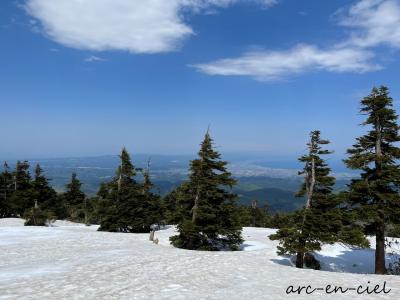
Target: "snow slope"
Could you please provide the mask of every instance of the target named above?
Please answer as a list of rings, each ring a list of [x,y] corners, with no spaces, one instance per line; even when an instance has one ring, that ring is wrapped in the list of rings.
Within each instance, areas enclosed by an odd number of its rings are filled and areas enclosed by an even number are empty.
[[[400,277],[354,274],[373,271],[373,250],[351,250],[339,245],[325,247],[317,256],[322,262],[323,269],[329,271],[300,270],[293,267],[289,259],[276,256],[276,243],[265,238],[275,230],[260,228],[244,228],[243,235],[246,240],[243,246],[244,251],[232,252],[204,252],[176,249],[169,245],[168,239],[175,231],[173,226],[155,233],[161,242],[157,245],[148,241],[148,234],[132,234],[97,232],[97,227],[58,221],[51,227],[23,227],[23,221],[18,219],[0,219],[0,299],[274,299],[400,299]],[[297,286],[310,285],[315,288],[327,285],[349,287],[383,285],[386,280],[386,289],[391,289],[389,294],[358,295],[354,290],[343,294],[327,294],[323,291],[316,291],[312,294],[287,295],[286,290],[289,285]]]

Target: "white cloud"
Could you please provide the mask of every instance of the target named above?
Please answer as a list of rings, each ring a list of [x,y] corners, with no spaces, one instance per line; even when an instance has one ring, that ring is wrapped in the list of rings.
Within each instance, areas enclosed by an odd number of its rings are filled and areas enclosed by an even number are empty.
[[[383,45],[400,48],[400,0],[362,0],[352,6],[346,14],[341,16],[340,24],[353,29],[350,39],[345,43],[361,47],[371,47]]]
[[[249,76],[259,80],[270,81],[284,78],[290,75],[319,70],[324,70],[332,72],[346,72],[361,73],[378,70],[382,67],[372,62],[374,47],[384,45],[400,49],[400,0],[361,0],[345,10],[341,10],[335,15],[339,17],[339,25],[345,26],[351,29],[348,37],[344,38],[344,42],[339,43],[330,48],[322,48],[312,45],[299,45],[292,49],[281,51],[273,51],[269,50],[243,53],[240,57],[220,59],[209,63],[193,65],[201,72],[212,75],[238,76]]]
[[[338,48],[323,50],[311,45],[299,45],[289,50],[283,51],[264,51],[248,52],[236,58],[227,58],[208,63],[194,65],[195,68],[202,72],[210,75],[241,76],[250,76],[258,80],[265,81],[270,81],[282,79],[292,74],[298,74],[310,71],[325,70],[335,72],[349,72],[362,73],[380,69],[380,66],[368,62],[374,56],[371,52],[360,49],[346,48]]]
[[[114,50],[128,51],[134,53],[155,53],[173,51],[179,48],[185,39],[195,33],[185,17],[187,12],[198,13],[205,13],[216,8],[222,8],[239,3],[251,3],[266,7],[276,4],[279,0],[111,0],[26,0],[25,9],[37,22],[33,21],[32,25],[53,40],[65,46],[93,51]],[[259,80],[269,81],[285,78],[293,74],[323,70],[333,72],[347,72],[362,73],[380,69],[380,66],[372,62],[374,55],[372,47],[383,45],[400,48],[400,0],[361,0],[340,13],[339,24],[350,29],[348,37],[344,41],[329,48],[303,44],[283,51],[262,50],[243,53],[235,58],[224,58],[208,63],[193,65],[201,72],[212,75],[241,76],[249,76]],[[101,60],[99,56],[91,56],[84,61],[96,61]]]
[[[278,3],[278,0],[181,0],[180,2],[184,5],[192,8],[199,9],[204,9],[213,6],[225,7],[241,2],[255,3],[261,5],[265,7],[269,7]]]
[[[169,51],[174,50],[181,41],[192,33],[192,29],[183,23],[179,16],[179,2],[175,0],[152,0],[140,1],[124,0],[42,0],[29,0],[26,4],[26,8],[29,14],[41,21],[45,34],[54,41],[69,47],[90,50],[123,50],[138,53],[151,53]]]
[[[92,55],[84,59],[85,62],[93,62],[100,61],[104,61],[106,60],[102,58],[97,56]]]
[[[183,40],[193,34],[193,29],[184,21],[183,12],[187,10],[199,12],[210,7],[225,7],[240,2],[252,2],[267,6],[274,4],[277,0],[136,0],[26,0],[25,9],[31,16],[40,21],[43,33],[51,39],[63,45],[74,48],[99,51],[108,50],[121,50],[136,53],[153,53],[173,51],[179,47]]]

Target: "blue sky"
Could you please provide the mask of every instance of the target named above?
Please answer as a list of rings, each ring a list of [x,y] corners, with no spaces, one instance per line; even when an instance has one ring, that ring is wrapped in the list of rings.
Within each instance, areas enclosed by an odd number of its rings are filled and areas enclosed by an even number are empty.
[[[85,0],[20,0],[0,2],[0,101],[2,109],[0,132],[0,158],[32,158],[116,154],[124,144],[132,153],[187,154],[196,152],[208,124],[220,152],[261,154],[267,157],[296,157],[304,152],[309,130],[320,129],[340,158],[363,130],[359,125],[363,119],[358,113],[359,101],[375,85],[389,85],[397,110],[399,100],[400,0],[394,0],[173,0]]]

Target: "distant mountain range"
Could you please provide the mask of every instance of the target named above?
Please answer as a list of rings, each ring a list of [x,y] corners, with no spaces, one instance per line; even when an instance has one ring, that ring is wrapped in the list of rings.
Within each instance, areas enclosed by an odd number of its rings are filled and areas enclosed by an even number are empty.
[[[269,161],[258,158],[250,159],[246,156],[237,156],[231,155],[223,158],[230,162],[228,168],[239,182],[234,190],[239,196],[239,203],[244,204],[250,204],[253,200],[257,200],[259,205],[267,203],[272,211],[292,211],[302,206],[305,201],[301,198],[293,197],[301,183],[302,179],[297,173],[301,166],[297,161]],[[119,162],[117,154],[108,156],[69,158],[43,159],[29,160],[32,167],[39,162],[54,188],[59,192],[63,191],[73,172],[77,173],[78,177],[83,183],[83,190],[89,195],[95,195],[100,184],[111,179],[114,175]],[[145,168],[149,160],[152,179],[161,195],[165,195],[176,187],[187,178],[189,161],[194,157],[187,155],[148,155],[140,154],[131,156],[136,167]],[[336,189],[343,189],[350,179],[357,174],[351,173],[336,172],[337,182]],[[10,166],[14,165],[16,161],[8,161]]]

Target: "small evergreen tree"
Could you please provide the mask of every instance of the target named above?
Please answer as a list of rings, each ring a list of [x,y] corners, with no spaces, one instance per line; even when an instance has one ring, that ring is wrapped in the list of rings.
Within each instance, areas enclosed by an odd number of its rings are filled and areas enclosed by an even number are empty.
[[[251,209],[251,214],[250,212],[252,225],[254,227],[267,227],[270,221],[270,216],[268,210],[268,205],[266,204],[262,207],[259,206],[257,201],[256,200],[252,202]]]
[[[97,199],[96,214],[99,224],[100,224],[99,231],[103,231],[116,232],[120,231],[119,229],[117,209],[117,199],[115,195],[116,193],[115,189],[116,183],[115,178],[112,182],[102,183],[99,188],[97,195]]]
[[[3,167],[3,171],[0,175],[0,218],[11,217],[13,216],[12,210],[10,206],[10,198],[12,194],[13,190],[13,180],[12,175],[10,172],[7,162],[5,162]]]
[[[266,203],[263,207],[259,207],[257,201],[253,201],[251,205],[247,206],[241,206],[239,207],[242,226],[249,227],[268,227],[271,223],[271,216],[268,211],[268,206]]]
[[[369,126],[370,130],[364,135],[358,138],[356,143],[347,151],[349,157],[345,162],[349,168],[361,170],[361,178],[352,180],[347,194],[349,203],[358,214],[365,225],[366,233],[376,235],[375,268],[375,274],[382,274],[386,273],[385,258],[385,241],[387,224],[391,222],[398,223],[400,219],[400,197],[399,193],[400,183],[400,169],[398,162],[400,155],[400,148],[394,144],[400,141],[399,128],[397,121],[398,117],[393,107],[393,100],[389,95],[388,87],[381,86],[380,88],[373,88],[371,94],[361,101],[361,113],[367,116],[362,126]]]
[[[175,188],[162,199],[163,206],[164,210],[165,219],[168,224],[176,224],[180,222],[181,218],[181,210],[182,208],[180,203],[182,203],[181,201],[184,196],[184,192],[186,188],[187,183],[184,183]]]
[[[305,254],[315,251],[320,250],[322,244],[327,243],[331,244],[338,241],[356,243],[366,246],[366,242],[361,232],[351,231],[351,235],[344,224],[342,218],[343,216],[339,207],[339,198],[332,194],[332,189],[335,182],[335,178],[329,175],[331,170],[320,156],[332,153],[321,146],[328,144],[329,141],[321,139],[319,131],[312,131],[310,135],[310,141],[307,145],[309,150],[307,154],[300,157],[298,160],[304,163],[304,168],[298,175],[304,175],[304,181],[297,195],[306,199],[305,208],[293,215],[293,223],[278,230],[278,232],[269,237],[273,240],[279,240],[278,255],[291,254],[296,254],[296,267],[303,268]]]
[[[145,170],[141,170],[143,175],[142,194],[146,203],[148,203],[148,222],[159,226],[164,223],[164,208],[162,200],[159,194],[154,193],[153,191],[155,187],[151,180],[150,169],[150,159]]]
[[[121,163],[117,170],[116,177],[110,182],[101,185],[98,195],[101,200],[98,211],[101,217],[100,226],[99,230],[107,231],[130,232],[149,232],[151,225],[157,221],[157,212],[155,212],[156,200],[157,197],[150,191],[152,186],[149,173],[145,176],[145,180],[143,184],[138,183],[134,178],[137,174],[137,170],[132,163],[127,151],[124,147],[120,156]]]
[[[37,205],[37,201],[36,200],[34,207],[31,208],[25,211],[23,217],[25,220],[24,226],[44,226],[48,225],[48,222],[52,219],[53,215],[52,215],[48,212],[44,211]]]
[[[54,189],[50,186],[49,181],[43,174],[43,170],[38,163],[35,168],[35,176],[32,182],[32,186],[30,198],[32,203],[37,202],[41,210],[52,214],[59,219],[63,219],[67,217],[66,209],[64,205]]]
[[[270,224],[268,225],[272,228],[276,228],[278,229],[285,228],[290,228],[292,225],[294,221],[295,212],[287,213],[278,212],[274,214],[273,214],[270,220]]]
[[[60,196],[65,204],[68,212],[69,218],[74,221],[82,222],[88,223],[88,211],[86,195],[81,189],[82,184],[77,177],[77,173],[73,172],[71,177],[71,181],[66,185],[66,191]]]
[[[216,250],[227,247],[233,250],[238,250],[242,242],[240,220],[235,202],[237,197],[231,190],[236,182],[231,175],[226,169],[227,162],[220,160],[220,154],[213,149],[213,141],[207,131],[201,146],[201,148],[198,154],[198,159],[192,160],[190,164],[190,174],[189,181],[181,185],[177,199],[178,203],[177,207],[179,211],[179,222],[178,227],[179,235],[171,237],[171,241],[173,245],[180,248],[206,250]]]
[[[22,217],[25,211],[30,208],[34,206],[34,201],[32,198],[32,192],[31,190],[32,186],[31,177],[29,171],[29,163],[26,161],[17,161],[16,168],[12,175],[12,187],[13,191],[11,196],[9,199],[10,208],[14,216],[18,216]]]
[[[64,194],[65,199],[66,203],[70,206],[81,206],[83,203],[85,198],[85,194],[81,189],[82,184],[78,178],[77,179],[77,175],[74,171],[71,176],[71,180],[66,186],[66,191]]]

